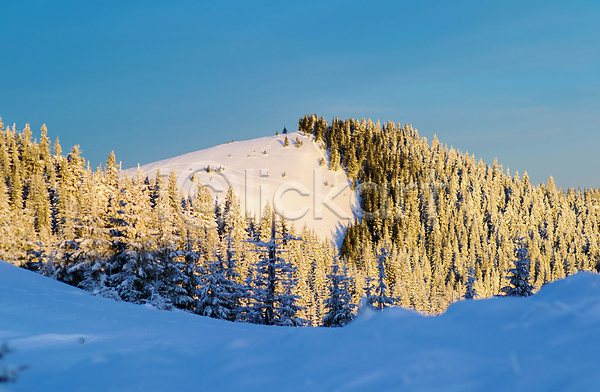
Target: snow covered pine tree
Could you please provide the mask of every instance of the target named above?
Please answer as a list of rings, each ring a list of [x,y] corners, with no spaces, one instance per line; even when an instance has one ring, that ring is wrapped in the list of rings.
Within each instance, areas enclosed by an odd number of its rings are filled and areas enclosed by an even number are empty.
[[[471,264],[468,273],[465,293],[463,297],[463,299],[464,299],[468,300],[473,299],[478,295],[477,291],[474,286],[476,279],[475,274],[475,270],[472,263]]]
[[[303,325],[308,321],[297,316],[298,312],[304,308],[297,304],[298,296],[292,293],[292,289],[298,282],[294,277],[296,270],[295,266],[281,257],[283,243],[293,239],[290,235],[288,238],[277,237],[275,214],[272,210],[271,227],[271,237],[269,242],[251,239],[247,241],[256,247],[257,252],[267,253],[254,266],[254,279],[249,294],[251,304],[247,312],[248,316],[248,321],[256,323],[269,325],[298,326]]]
[[[387,289],[385,268],[385,264],[389,257],[389,252],[385,246],[380,249],[378,256],[378,263],[377,267],[379,272],[378,277],[377,285],[375,288],[375,295],[371,299],[367,299],[368,303],[374,305],[376,309],[381,311],[386,307],[394,305],[398,299],[390,297],[386,294]]]
[[[514,267],[505,271],[512,275],[508,277],[509,283],[507,286],[501,288],[500,291],[505,293],[506,296],[515,296],[526,297],[532,295],[533,287],[530,282],[531,278],[530,273],[530,259],[528,250],[524,243],[524,238],[520,237],[516,242],[515,253],[516,258],[514,261]]]
[[[331,273],[327,275],[329,282],[328,291],[329,289],[329,295],[325,302],[325,307],[328,311],[323,318],[323,326],[328,327],[340,327],[345,325],[354,318],[353,310],[356,306],[351,301],[351,295],[349,291],[351,280],[347,274],[347,270],[345,262],[340,272],[339,259],[339,254],[335,259]]]

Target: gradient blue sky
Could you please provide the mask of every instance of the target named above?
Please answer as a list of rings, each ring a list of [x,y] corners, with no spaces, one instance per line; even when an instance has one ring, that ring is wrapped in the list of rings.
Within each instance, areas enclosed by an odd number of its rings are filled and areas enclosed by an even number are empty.
[[[36,133],[45,122],[53,139],[59,135],[63,150],[80,143],[84,156],[96,167],[113,149],[125,167],[142,164],[223,143],[273,134],[284,127],[296,131],[298,118],[310,112],[324,115],[326,119],[358,117],[413,124],[429,141],[436,133],[440,141],[492,163],[495,156],[511,173],[527,171],[533,183],[546,182],[551,174],[560,187],[600,188],[600,1],[559,2],[547,1],[367,1],[258,1],[165,2],[147,1],[0,1],[0,114],[6,124],[16,123],[19,129],[29,122]]]

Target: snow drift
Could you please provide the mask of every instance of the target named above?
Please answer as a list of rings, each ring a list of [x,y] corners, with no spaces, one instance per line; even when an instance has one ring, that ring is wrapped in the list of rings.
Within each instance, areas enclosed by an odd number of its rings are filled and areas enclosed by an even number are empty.
[[[288,328],[224,322],[179,311],[159,311],[150,307],[110,301],[0,261],[0,342],[7,342],[16,352],[7,356],[0,366],[29,365],[16,383],[4,387],[12,391],[58,391],[289,390],[564,390],[595,390],[600,383],[600,372],[596,369],[600,356],[600,275],[583,272],[543,287],[539,293],[529,298],[498,298],[455,303],[441,316],[427,317],[399,308],[364,314],[344,328]]]

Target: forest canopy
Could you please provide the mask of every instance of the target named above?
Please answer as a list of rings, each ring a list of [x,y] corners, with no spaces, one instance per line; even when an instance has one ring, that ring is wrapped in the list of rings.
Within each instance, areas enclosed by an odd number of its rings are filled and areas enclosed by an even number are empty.
[[[177,187],[175,173],[149,178],[140,173],[131,176],[121,171],[113,154],[99,168],[91,169],[75,145],[65,156],[58,140],[50,142],[45,125],[35,140],[28,124],[21,132],[0,123],[0,258],[108,298],[139,303],[149,303],[164,309],[175,307],[226,320],[286,325],[343,325],[349,320],[364,296],[376,309],[395,304],[434,315],[444,311],[449,304],[467,296],[487,297],[501,294],[511,281],[509,274],[521,254],[526,254],[532,290],[580,270],[599,270],[598,190],[558,190],[551,177],[547,184],[531,185],[527,173],[512,175],[495,161],[490,165],[442,144],[435,136],[430,143],[411,126],[354,119],[327,121],[312,114],[299,119],[299,130],[327,149],[329,170],[345,170],[355,189],[360,189],[362,210],[368,212],[348,227],[340,250],[306,227],[298,228],[272,213],[268,205],[259,219],[245,217],[232,190],[220,204],[198,183],[198,192],[184,197]]]

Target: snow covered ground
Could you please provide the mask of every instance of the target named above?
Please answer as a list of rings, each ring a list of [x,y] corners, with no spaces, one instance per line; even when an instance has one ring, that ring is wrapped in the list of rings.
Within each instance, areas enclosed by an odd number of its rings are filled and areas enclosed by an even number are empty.
[[[309,228],[313,228],[322,239],[328,238],[341,245],[346,225],[354,220],[353,208],[357,205],[347,177],[343,170],[333,172],[328,169],[326,150],[301,133],[295,132],[286,135],[270,136],[244,141],[233,142],[145,165],[140,167],[141,172],[154,178],[158,168],[162,176],[168,176],[173,169],[178,177],[178,185],[186,194],[193,189],[189,180],[192,174],[208,186],[219,199],[223,202],[228,187],[232,186],[240,199],[242,209],[250,216],[260,217],[266,201],[279,213],[283,212],[286,218],[294,223],[298,231],[306,224]],[[135,175],[137,168],[132,168],[127,171],[130,175]],[[296,148],[296,138],[302,143],[300,148]],[[320,158],[325,158],[325,165],[320,167]],[[284,141],[287,135],[289,146],[284,147]],[[215,171],[221,167],[225,169],[220,172]],[[210,165],[210,172],[205,171]]]
[[[342,329],[269,327],[219,321],[178,311],[159,311],[150,307],[110,301],[0,261],[0,342],[7,342],[16,352],[7,356],[0,365],[29,365],[16,383],[3,386],[9,391],[229,391],[308,390],[312,391],[353,390],[409,390],[568,391],[597,390],[600,383],[600,274],[581,273],[545,286],[537,295],[527,298],[500,298],[455,303],[445,314],[435,317],[425,317],[404,309],[389,309],[381,313],[365,315]]]

